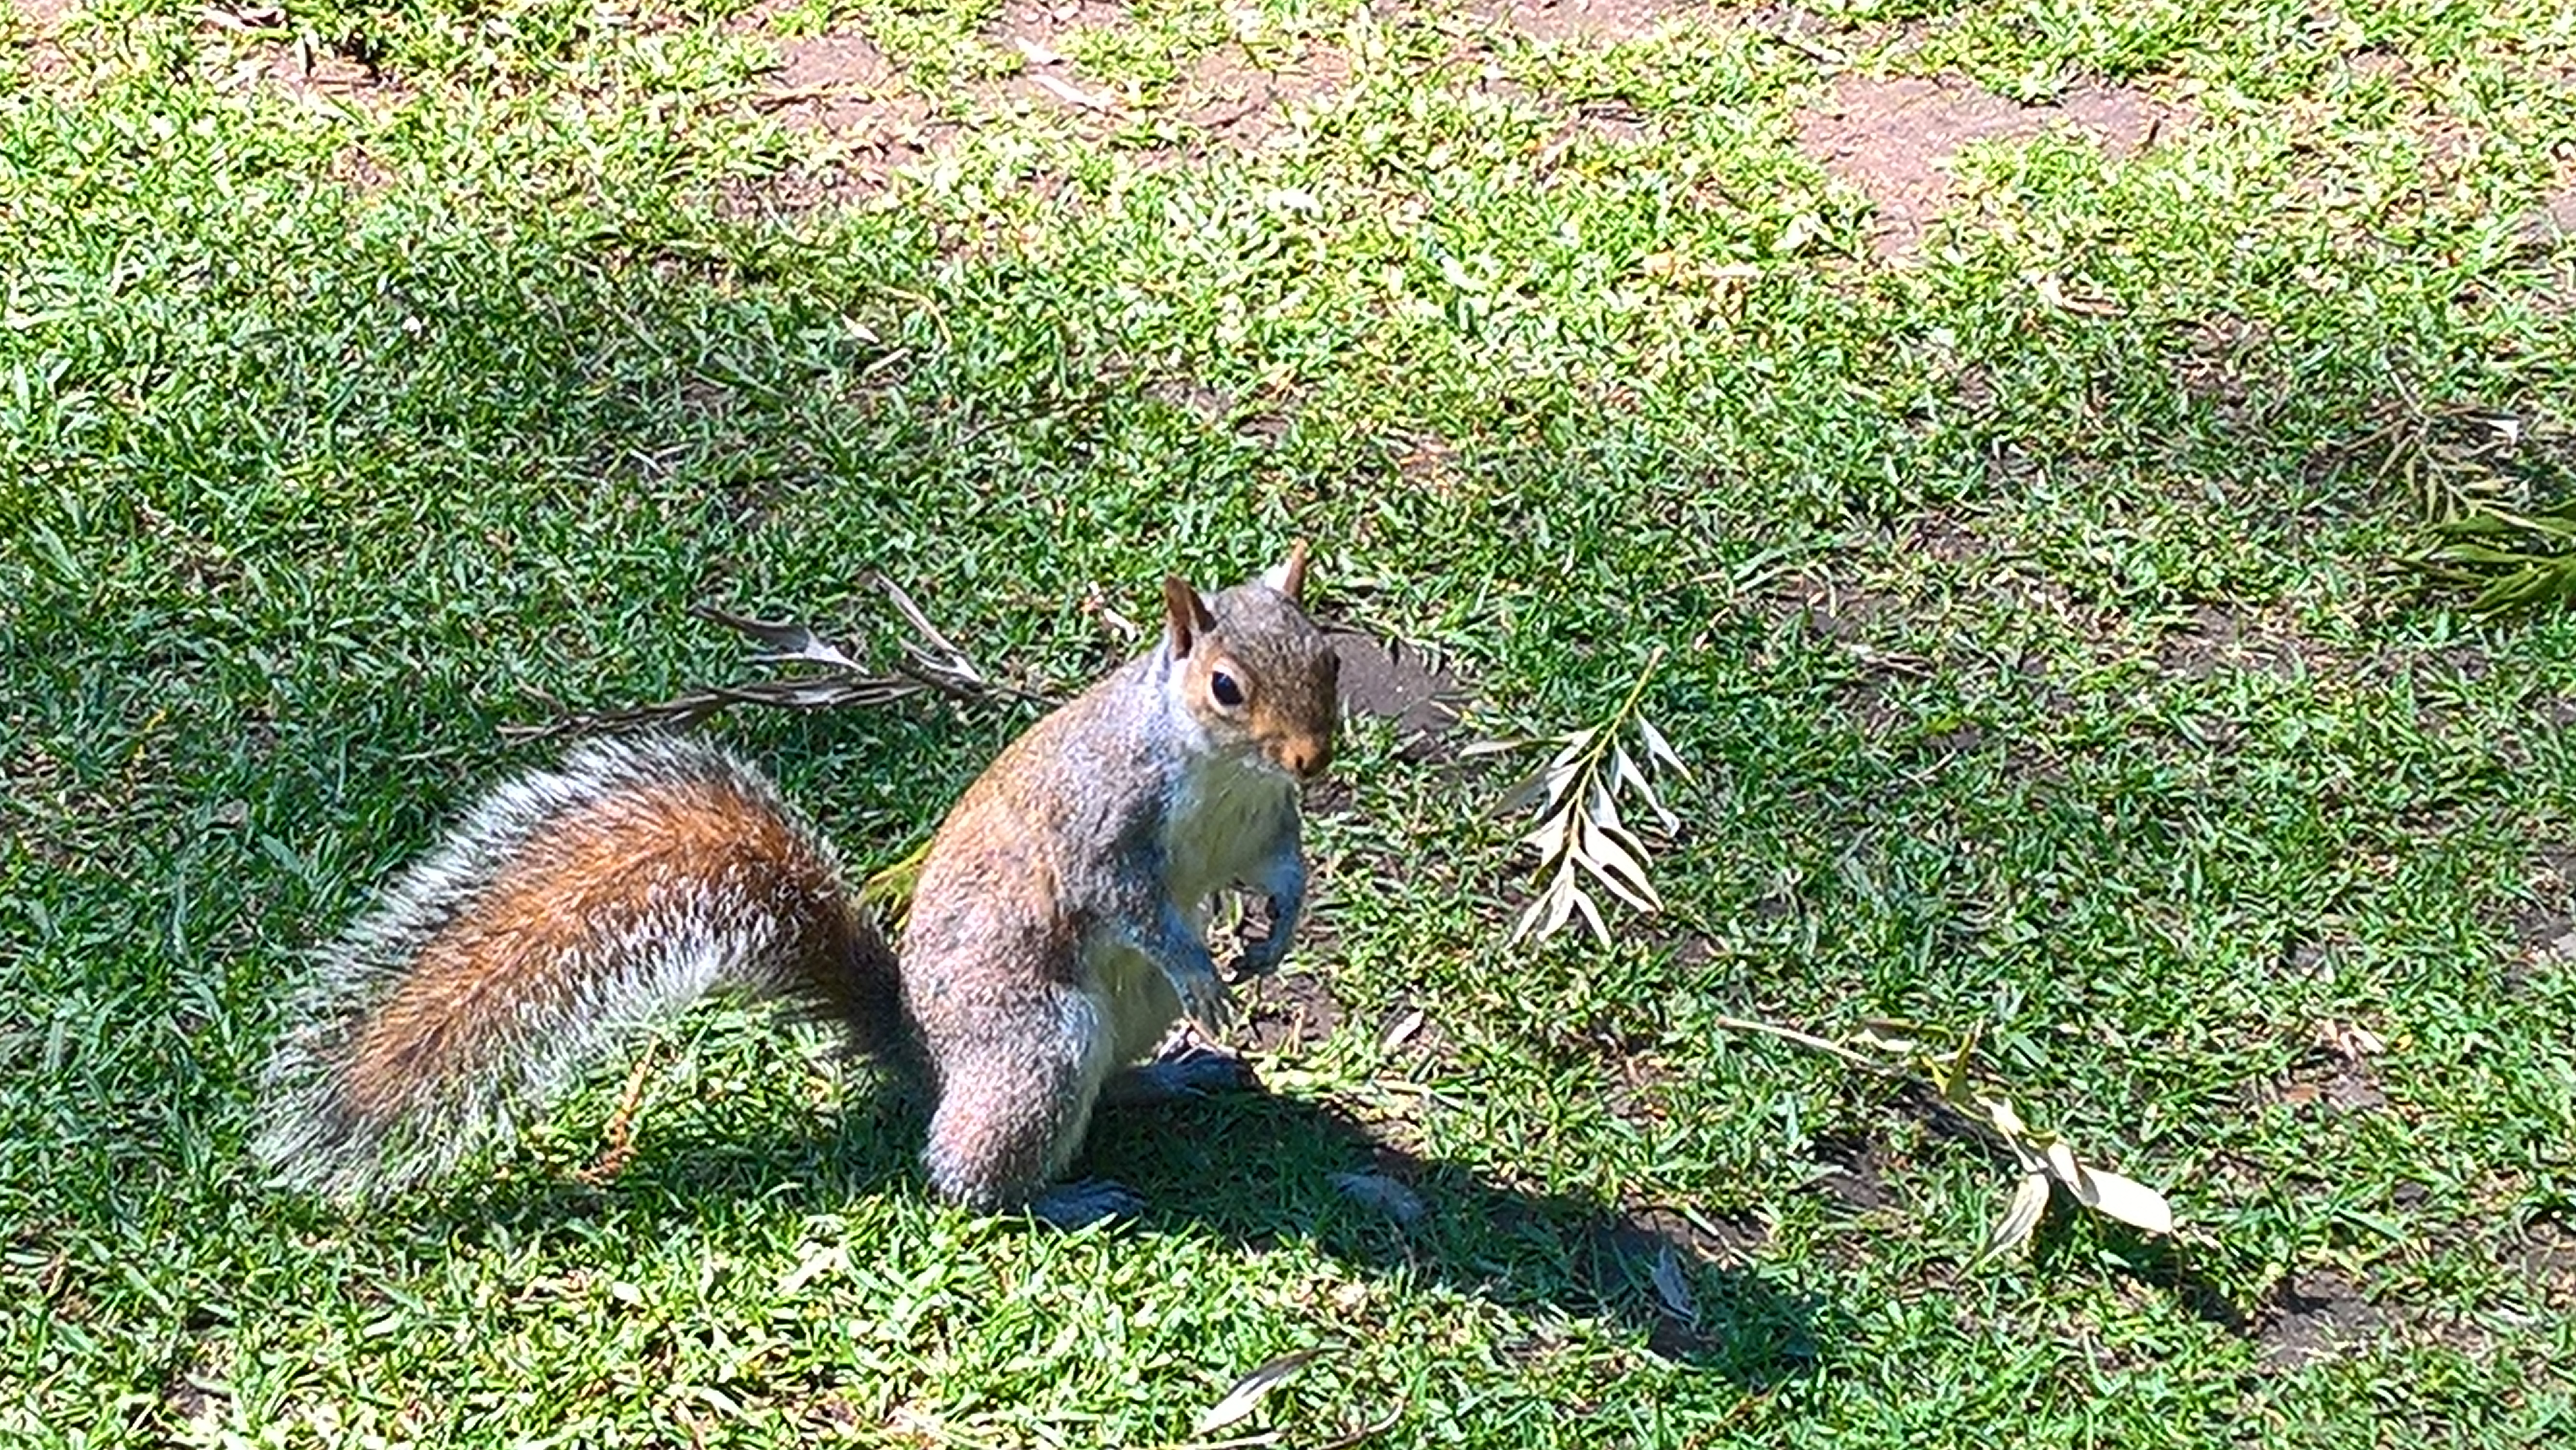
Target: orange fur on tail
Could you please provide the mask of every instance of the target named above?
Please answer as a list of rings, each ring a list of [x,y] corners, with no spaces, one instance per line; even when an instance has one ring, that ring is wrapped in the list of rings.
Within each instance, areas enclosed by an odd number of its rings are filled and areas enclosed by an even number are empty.
[[[286,1179],[356,1197],[412,1181],[507,1128],[514,1109],[553,1090],[638,1019],[671,1010],[722,984],[799,997],[880,1047],[892,1032],[896,993],[891,955],[848,891],[831,848],[799,821],[759,775],[710,746],[670,740],[586,745],[555,771],[528,776],[491,794],[443,849],[411,870],[323,958],[268,1078],[271,1118],[259,1152]]]

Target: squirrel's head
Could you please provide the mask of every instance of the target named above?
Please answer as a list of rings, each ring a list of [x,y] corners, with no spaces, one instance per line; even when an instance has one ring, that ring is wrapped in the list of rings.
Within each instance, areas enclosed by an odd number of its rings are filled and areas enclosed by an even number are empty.
[[[1319,775],[1330,762],[1339,716],[1338,656],[1302,608],[1308,553],[1300,540],[1284,561],[1258,578],[1205,598],[1178,576],[1165,579],[1166,645],[1181,703],[1217,743],[1254,753],[1272,767],[1302,781]]]

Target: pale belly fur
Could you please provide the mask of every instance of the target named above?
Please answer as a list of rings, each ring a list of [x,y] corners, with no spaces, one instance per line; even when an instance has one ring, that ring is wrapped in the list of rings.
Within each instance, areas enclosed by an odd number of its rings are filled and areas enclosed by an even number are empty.
[[[1258,872],[1267,847],[1276,839],[1284,812],[1294,808],[1293,783],[1272,771],[1230,763],[1212,765],[1200,774],[1172,814],[1165,838],[1165,859],[1173,864],[1166,884],[1196,932],[1205,932],[1212,893]],[[1113,1063],[1134,1062],[1151,1052],[1181,1014],[1180,998],[1160,968],[1141,953],[1121,942],[1093,942],[1083,955],[1088,992],[1103,1013]]]

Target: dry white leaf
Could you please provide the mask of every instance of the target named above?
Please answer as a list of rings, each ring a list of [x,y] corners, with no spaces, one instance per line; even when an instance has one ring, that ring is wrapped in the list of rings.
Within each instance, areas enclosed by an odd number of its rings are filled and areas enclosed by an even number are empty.
[[[1650,758],[1668,767],[1687,779],[1689,775],[1688,769],[1661,732],[1648,718],[1641,715],[1635,720],[1640,736],[1648,751]]]
[[[1095,95],[1055,76],[1043,73],[1035,73],[1030,77],[1037,85],[1070,104],[1087,109],[1104,112],[1112,112],[1118,109],[1115,102],[1107,98]]]
[[[1855,1040],[1882,1052],[1901,1055],[1915,1053],[1923,1045],[1911,1025],[1888,1019],[1865,1019],[1855,1032]]]
[[[1417,1007],[1390,1027],[1382,1039],[1382,1049],[1391,1051],[1401,1046],[1419,1032],[1426,1023],[1426,1013]]]
[[[2078,1201],[2089,1207],[2094,1205],[2096,1198],[2086,1170],[2075,1158],[2069,1145],[2062,1139],[2052,1139],[2045,1145],[2044,1154],[2051,1173],[2072,1192]]]
[[[2385,1048],[2385,1041],[2376,1034],[2358,1025],[2329,1021],[2320,1025],[2318,1034],[2321,1045],[2339,1057],[2355,1062],[2382,1053]]]
[[[1569,882],[1566,891],[1585,918],[1597,941],[1604,947],[1611,946],[1611,938],[1602,915],[1592,897],[1578,886],[1571,885],[1571,878],[1566,878]]]
[[[1274,1388],[1299,1372],[1325,1352],[1321,1347],[1315,1347],[1284,1354],[1267,1361],[1238,1380],[1225,1396],[1201,1416],[1192,1433],[1203,1436],[1246,1418]]]
[[[2006,1213],[1993,1229],[1986,1245],[1969,1267],[1973,1269],[2002,1254],[2018,1251],[2034,1234],[2047,1205],[2051,1191],[2051,1179],[2045,1172],[2025,1174],[2021,1179]]]
[[[2147,1232],[2163,1235],[2172,1233],[2174,1222],[2170,1205],[2161,1193],[2126,1177],[2106,1170],[2092,1169],[2087,1174],[2095,1195],[2090,1205],[2097,1211]]]

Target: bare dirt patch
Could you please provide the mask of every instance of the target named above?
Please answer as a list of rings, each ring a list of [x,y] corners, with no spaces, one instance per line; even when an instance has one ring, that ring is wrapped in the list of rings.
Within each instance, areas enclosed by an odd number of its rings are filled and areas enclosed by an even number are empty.
[[[2554,1309],[2576,1308],[2576,1228],[2546,1219],[2534,1222],[2522,1233],[2512,1250],[2529,1282]]]
[[[1489,0],[1469,12],[1476,19],[1511,29],[1541,41],[1576,39],[1622,39],[1645,35],[1669,19],[1685,16],[1709,16],[1714,7],[1675,0]]]
[[[2177,368],[2177,378],[2187,396],[2207,404],[2232,421],[2247,420],[2249,402],[2260,406],[2260,380],[2253,362],[2272,338],[2264,324],[2229,315],[2203,319],[2189,330]]]
[[[78,8],[72,0],[17,0],[15,25],[0,25],[0,33],[25,45],[30,78],[44,83],[58,79],[71,69],[71,63],[59,40]]]
[[[2531,250],[2546,252],[2565,242],[2576,241],[2576,151],[2563,153],[2551,185],[2526,216],[2520,228],[2521,241]],[[2561,295],[2551,300],[2564,303],[2567,289],[2566,277],[2562,271],[2555,289]]]
[[[826,129],[846,129],[851,120],[882,104],[898,78],[895,66],[869,38],[855,33],[830,33],[789,39],[781,43],[771,97],[779,107],[806,107],[802,114]]]
[[[1199,57],[1176,85],[1147,98],[1084,73],[1070,54],[1079,31],[1127,25],[1125,8],[1102,0],[1015,0],[985,35],[994,47],[1020,57],[1015,73],[968,84],[944,100],[916,88],[905,68],[855,28],[775,40],[778,62],[754,105],[780,115],[791,127],[827,138],[814,157],[772,175],[729,182],[724,203],[733,214],[790,213],[857,202],[882,193],[896,170],[943,152],[968,124],[958,108],[1061,116],[1095,139],[1115,135],[1142,158],[1191,156],[1213,145],[1256,146],[1292,120],[1299,104],[1340,87],[1351,73],[1346,57],[1311,43],[1282,58],[1226,43]],[[775,8],[764,4],[728,23],[737,34],[769,36]],[[1153,127],[1176,139],[1153,144]]]
[[[1970,563],[1991,555],[1996,549],[1968,519],[1937,510],[1917,516],[1908,527],[1907,547],[1911,551],[1948,564]]]
[[[394,175],[376,156],[363,146],[351,145],[338,152],[331,162],[329,174],[342,185],[362,195],[370,195],[384,191],[393,184]]]
[[[2257,1339],[2267,1360],[2280,1368],[2295,1369],[2333,1355],[2342,1347],[2366,1337],[2380,1327],[2383,1319],[2351,1279],[2329,1268],[2292,1274],[2283,1280],[2270,1299]]]
[[[771,85],[757,103],[796,128],[829,135],[834,143],[821,161],[778,175],[764,198],[746,190],[728,199],[737,209],[798,211],[834,202],[847,202],[881,189],[893,169],[921,159],[929,147],[923,133],[931,115],[927,102],[903,83],[899,70],[868,37],[853,33],[831,33],[783,40]]]
[[[406,89],[366,59],[300,40],[263,46],[241,69],[292,98],[307,104],[339,104],[379,115],[407,95]]]
[[[1254,1052],[1265,1055],[1318,1044],[1329,1038],[1345,1018],[1345,1008],[1319,977],[1307,972],[1287,972],[1261,981],[1244,999],[1239,1039]]]
[[[754,103],[794,128],[830,139],[815,156],[761,178],[725,178],[723,211],[734,216],[790,214],[859,202],[884,190],[895,169],[927,156],[931,106],[903,82],[902,71],[866,36],[844,30],[778,41],[778,66]],[[766,19],[752,12],[733,22],[745,31],[760,31]]]
[[[2226,673],[2257,672],[2283,678],[2296,676],[2308,654],[2305,645],[2276,623],[2223,606],[2199,605],[2188,622],[2168,632],[2157,642],[2156,655],[2160,671],[2202,681]]]
[[[1226,45],[1200,58],[1183,90],[1180,111],[1189,124],[1213,138],[1241,146],[1256,146],[1284,127],[1300,105],[1328,95],[1346,85],[1352,73],[1348,57],[1326,47],[1310,47],[1296,59],[1276,68],[1261,67],[1243,48]]]
[[[1464,689],[1457,676],[1429,652],[1401,640],[1384,640],[1355,631],[1335,630],[1329,636],[1340,661],[1340,686],[1346,710],[1392,721],[1408,759],[1446,754],[1447,739],[1457,726]]]
[[[2551,848],[2541,852],[2526,877],[2531,897],[2513,915],[2512,926],[2520,951],[2504,971],[2507,986],[2518,988],[2528,985],[2536,976],[2576,969],[2576,849]]]
[[[2545,198],[2543,213],[2560,235],[2576,235],[2576,182],[2572,182]]]
[[[1876,1140],[1860,1134],[1838,1134],[1819,1138],[1815,1145],[1816,1158],[1827,1171],[1816,1180],[1816,1187],[1853,1212],[1864,1213],[1887,1207],[1895,1200],[1886,1176],[1887,1154]]]
[[[334,41],[290,33],[291,20],[277,4],[237,2],[206,7],[197,15],[197,31],[217,38],[218,46],[203,63],[217,82],[234,90],[266,89],[318,110],[352,111],[379,118],[412,93],[408,87],[380,68],[369,44],[361,35]]]
[[[1846,74],[1826,104],[1800,117],[1800,146],[1839,179],[1868,195],[1877,210],[1872,245],[1884,257],[1909,253],[1955,193],[1948,165],[1961,148],[1977,142],[2029,139],[2053,128],[2068,128],[2090,137],[2108,153],[2120,157],[2150,147],[2174,117],[2170,106],[2128,88],[2089,85],[2072,88],[2055,104],[2028,106],[1995,95],[1960,77],[1873,79]]]
[[[902,71],[867,35],[851,30],[773,38],[771,28],[781,4],[762,3],[727,22],[725,29],[735,34],[775,39],[776,59],[764,87],[751,104],[779,116],[789,127],[829,139],[814,157],[762,178],[731,178],[723,185],[723,208],[733,215],[789,214],[856,202],[881,191],[893,170],[922,158],[931,149],[925,133],[932,121],[931,106],[907,82]]]
[[[2376,1111],[2388,1107],[2388,1100],[2378,1081],[2372,1059],[2384,1049],[2379,1037],[2357,1024],[2326,1022],[2318,1026],[2315,1046],[2299,1060],[2282,1080],[2255,1093],[2256,1098],[2299,1110],[2321,1105],[2336,1114]]]
[[[1093,0],[1021,0],[1007,8],[997,28],[996,42],[1020,53],[1025,69],[990,88],[993,94],[1100,123],[1105,128],[1160,116],[1176,118],[1199,139],[1177,150],[1194,151],[1216,141],[1239,146],[1258,145],[1287,122],[1298,105],[1343,86],[1351,74],[1348,58],[1331,48],[1308,42],[1274,61],[1237,42],[1221,44],[1199,56],[1176,88],[1150,101],[1124,95],[1084,73],[1069,54],[1078,31],[1125,25],[1129,20],[1124,6]]]

